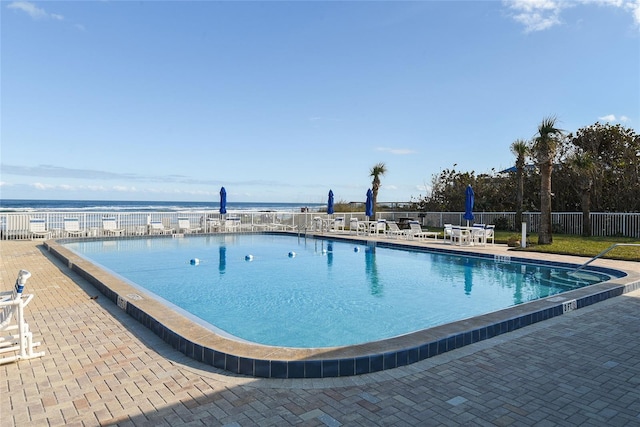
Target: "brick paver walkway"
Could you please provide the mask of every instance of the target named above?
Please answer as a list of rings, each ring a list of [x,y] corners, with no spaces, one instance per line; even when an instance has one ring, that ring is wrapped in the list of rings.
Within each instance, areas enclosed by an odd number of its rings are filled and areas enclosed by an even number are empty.
[[[45,357],[0,366],[0,426],[118,425],[123,426],[289,426],[372,426],[538,425],[640,426],[640,290],[571,313],[405,367],[363,376],[312,380],[282,380],[236,377],[183,357],[104,298],[93,299],[96,290],[43,250],[37,242],[1,242],[0,290],[10,289],[21,267],[33,273],[26,290],[37,295],[26,311],[31,329],[38,334]]]

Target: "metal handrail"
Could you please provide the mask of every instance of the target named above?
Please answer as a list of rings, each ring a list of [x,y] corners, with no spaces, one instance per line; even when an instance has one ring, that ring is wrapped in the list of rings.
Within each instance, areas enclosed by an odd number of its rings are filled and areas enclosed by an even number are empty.
[[[630,243],[618,243],[611,245],[611,246],[595,256],[574,270],[568,273],[569,274],[573,274],[579,271],[584,268],[592,262],[601,257],[613,249],[619,246],[639,246],[640,248],[640,244]]]

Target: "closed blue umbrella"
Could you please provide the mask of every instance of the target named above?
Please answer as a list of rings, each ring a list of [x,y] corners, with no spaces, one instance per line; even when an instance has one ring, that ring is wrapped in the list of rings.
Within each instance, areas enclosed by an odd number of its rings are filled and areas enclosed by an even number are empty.
[[[327,214],[333,214],[334,212],[334,195],[332,191],[333,190],[329,190],[328,197],[327,210]]]
[[[469,221],[473,221],[474,219],[473,211],[474,205],[474,193],[471,185],[468,185],[465,194],[465,213],[463,217],[467,222],[467,226],[469,225]]]
[[[373,216],[373,194],[371,189],[368,189],[367,192],[366,197],[365,210],[365,214],[368,218],[369,217]]]
[[[227,200],[227,196],[226,191],[224,187],[222,187],[220,191],[220,214],[226,214],[227,212],[226,208]]]

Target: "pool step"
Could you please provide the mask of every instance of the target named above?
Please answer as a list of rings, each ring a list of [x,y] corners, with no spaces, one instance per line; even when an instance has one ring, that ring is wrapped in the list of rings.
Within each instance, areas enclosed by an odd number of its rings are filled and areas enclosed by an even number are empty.
[[[577,289],[599,281],[601,280],[596,276],[590,275],[586,273],[570,273],[562,272],[560,273],[552,273],[550,278],[539,277],[540,283],[552,287],[560,287],[566,289]]]

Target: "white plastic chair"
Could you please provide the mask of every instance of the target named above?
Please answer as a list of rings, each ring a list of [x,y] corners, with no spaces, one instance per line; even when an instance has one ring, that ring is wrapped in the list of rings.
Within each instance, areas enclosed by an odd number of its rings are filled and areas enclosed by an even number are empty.
[[[476,245],[484,246],[486,243],[486,233],[484,224],[474,224],[471,230],[471,241]]]
[[[423,231],[418,221],[410,221],[409,223],[410,229],[408,233],[409,237],[418,239],[418,240],[422,239],[426,239],[428,237],[433,237],[436,241],[439,234],[438,232]]]
[[[357,236],[362,230],[362,232],[366,233],[366,226],[365,224],[360,222],[356,217],[352,217],[351,219],[350,217],[350,229],[351,233],[355,233]]]
[[[377,235],[381,232],[384,235],[386,235],[387,229],[387,221],[384,219],[378,219],[374,229],[374,234]]]
[[[489,239],[490,241],[491,239],[491,244],[494,245],[495,244],[494,240],[495,234],[495,225],[487,225],[485,229],[485,243],[487,243]]]
[[[121,228],[118,228],[117,222],[116,218],[110,217],[106,217],[104,218],[103,219],[103,230],[106,235],[121,235],[125,230]]]
[[[172,234],[174,230],[173,228],[167,227],[161,222],[163,221],[151,221],[150,224],[150,233],[153,234]]]
[[[63,218],[63,228],[65,235],[70,236],[82,236],[86,234],[85,230],[80,228],[80,222],[79,218]]]
[[[239,217],[227,217],[224,221],[224,231],[226,232],[230,232],[239,231],[241,226],[241,218]]]
[[[178,220],[178,231],[184,233],[189,233],[198,232],[202,229],[199,227],[191,227],[189,218],[184,217],[179,217]]]
[[[51,231],[47,229],[45,219],[35,218],[30,218],[29,223],[29,228],[31,239],[35,237],[39,237],[47,239],[51,237]]]
[[[466,230],[461,229],[460,227],[452,226],[452,232],[451,239],[453,244],[461,245],[470,243],[469,236],[469,232]]]
[[[33,342],[33,335],[24,317],[24,309],[33,298],[33,294],[27,295],[23,295],[23,291],[27,280],[31,275],[27,270],[20,270],[13,291],[0,293],[0,364],[8,363],[22,359],[26,359],[43,356],[45,352],[33,352],[34,348],[40,345],[40,342]]]
[[[449,243],[452,243],[452,224],[444,224],[444,232],[443,237],[444,243],[447,243],[447,240],[449,240]]]
[[[390,222],[387,222],[388,229],[386,233],[387,238],[388,237],[397,237],[401,236],[405,238],[409,237],[408,236],[408,234],[405,230],[401,230],[398,226],[397,223],[393,221],[388,221]]]
[[[345,229],[345,218],[343,217],[335,217],[332,223],[332,230],[335,232],[344,231]]]

